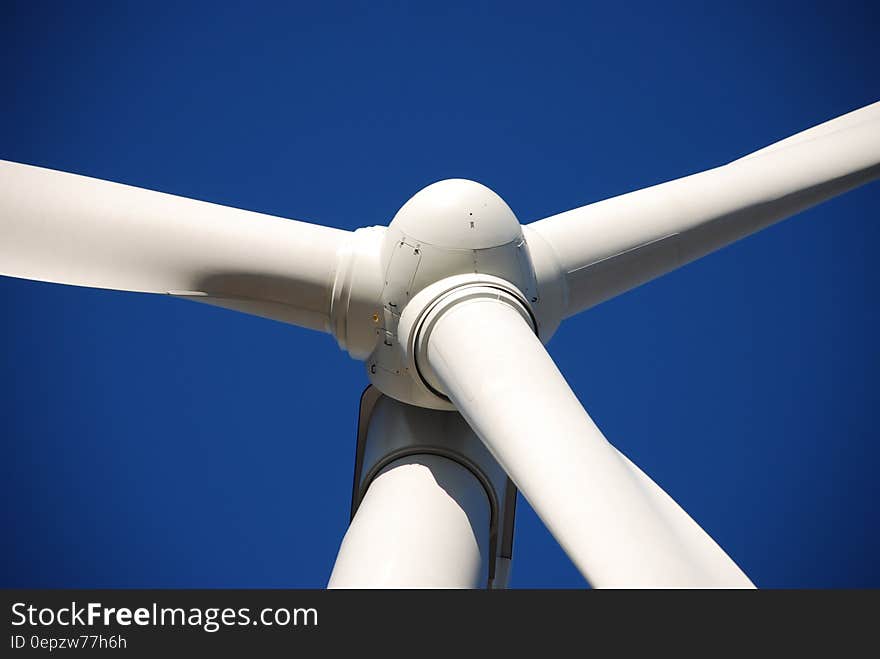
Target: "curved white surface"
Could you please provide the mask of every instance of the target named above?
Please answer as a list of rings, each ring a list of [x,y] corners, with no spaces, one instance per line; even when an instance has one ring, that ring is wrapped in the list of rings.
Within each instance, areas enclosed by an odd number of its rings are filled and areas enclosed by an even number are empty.
[[[327,330],[337,252],[350,234],[345,231],[255,213],[77,175],[0,160],[0,275],[82,286],[141,292],[179,295],[320,330]]]
[[[483,486],[469,470],[448,458],[423,454],[402,458],[385,467],[371,483],[343,540],[329,583],[327,588],[481,588],[487,583],[490,518],[490,506]]]
[[[610,445],[583,408],[538,339],[513,307],[493,299],[466,301],[442,313],[428,337],[427,357],[442,385],[458,409],[509,475],[580,571],[594,587],[752,587],[748,578],[696,524],[655,484],[646,486],[646,478]]]
[[[571,316],[796,213],[880,177],[880,102],[813,128],[726,165],[717,168],[568,211],[528,225],[529,229],[551,245],[557,257],[568,294],[566,316]],[[539,287],[553,286],[538,279]],[[556,278],[558,273],[550,271],[545,276]]]
[[[522,233],[520,224],[512,210],[500,196],[489,188],[477,182],[465,179],[446,179],[432,184],[419,191],[401,207],[389,226],[414,240],[445,248],[476,249],[492,248],[509,243],[521,237]]]

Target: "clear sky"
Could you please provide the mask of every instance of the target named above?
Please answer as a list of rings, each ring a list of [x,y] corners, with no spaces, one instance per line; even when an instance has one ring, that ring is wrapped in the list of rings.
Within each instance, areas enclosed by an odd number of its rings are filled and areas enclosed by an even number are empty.
[[[717,165],[827,119],[880,99],[880,6],[871,2],[516,3],[50,3],[4,2],[0,19],[0,157],[258,211],[345,228],[388,223],[405,199],[433,180],[470,177],[496,189],[523,222]],[[1,279],[0,502],[2,586],[323,587],[348,520],[358,398],[367,381],[362,366],[340,351],[329,336],[180,300]],[[874,184],[823,205],[568,321],[548,345],[566,378],[606,435],[680,502],[761,587],[880,586],[880,436],[877,429],[880,318],[877,311],[880,185]],[[512,586],[583,587],[583,580],[522,500],[517,519]]]

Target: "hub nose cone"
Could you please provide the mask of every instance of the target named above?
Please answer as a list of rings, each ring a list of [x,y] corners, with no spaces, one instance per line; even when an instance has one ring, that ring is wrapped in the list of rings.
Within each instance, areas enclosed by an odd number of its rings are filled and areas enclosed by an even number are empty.
[[[520,238],[522,234],[521,226],[513,212],[503,199],[485,185],[465,179],[448,179],[431,184],[414,195],[397,213],[389,226],[422,243],[448,248],[483,249],[500,246]]]

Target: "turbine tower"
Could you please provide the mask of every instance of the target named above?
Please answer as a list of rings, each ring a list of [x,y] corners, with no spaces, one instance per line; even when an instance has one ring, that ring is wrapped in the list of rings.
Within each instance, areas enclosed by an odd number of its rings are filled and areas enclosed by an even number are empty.
[[[543,347],[563,320],[796,213],[880,177],[880,102],[799,133],[721,167],[598,202],[523,226],[500,196],[477,182],[455,179],[431,184],[405,203],[388,225],[350,232],[221,206],[33,166],[0,161],[0,271],[1,275],[73,285],[162,294],[225,307],[332,334],[342,349],[365,364],[370,386],[362,397],[351,520],[330,579],[330,587],[504,587],[509,576],[516,492],[521,492],[586,579],[595,587],[753,587],[748,577],[677,503],[610,443],[589,416]]]

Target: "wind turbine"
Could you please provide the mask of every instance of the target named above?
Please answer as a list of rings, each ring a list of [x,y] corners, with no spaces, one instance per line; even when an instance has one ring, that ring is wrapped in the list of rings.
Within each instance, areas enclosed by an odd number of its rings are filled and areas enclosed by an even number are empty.
[[[500,196],[478,183],[453,178],[430,185],[407,201],[388,225],[349,232],[221,206],[33,166],[0,161],[0,275],[73,285],[172,295],[331,333],[353,358],[364,361],[371,385],[362,397],[351,521],[330,579],[330,587],[504,587],[509,573],[515,500],[518,488],[586,579],[596,587],[753,587],[740,568],[662,489],[609,443],[588,415],[543,347],[564,319],[807,208],[880,177],[880,102],[816,126],[720,167],[585,206],[523,226]]]

